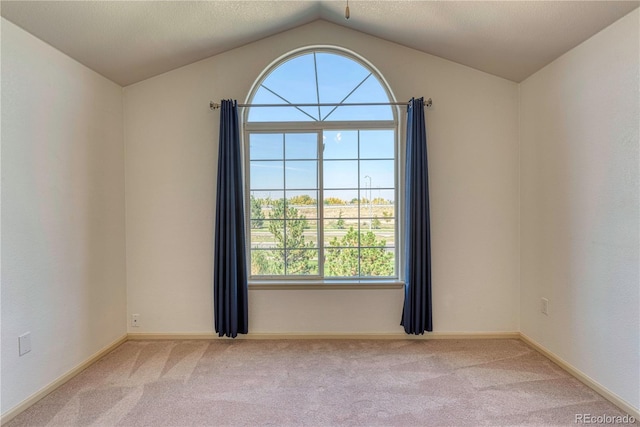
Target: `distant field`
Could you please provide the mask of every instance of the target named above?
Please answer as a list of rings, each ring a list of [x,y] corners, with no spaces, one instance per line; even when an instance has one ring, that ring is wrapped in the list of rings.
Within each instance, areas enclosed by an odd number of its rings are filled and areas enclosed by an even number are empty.
[[[323,205],[324,213],[324,217],[328,219],[333,218],[339,218],[341,212],[344,219],[358,217],[358,205]],[[375,218],[376,216],[381,220],[386,217],[390,218],[394,218],[394,205],[371,205],[371,209],[367,204],[362,204],[360,207],[362,218]],[[308,219],[317,218],[317,210],[316,206],[304,205],[289,205],[295,208]],[[269,219],[270,208],[263,208],[262,211],[266,219]]]
[[[361,231],[372,231],[378,239],[384,239],[387,246],[394,246],[394,232],[395,228],[394,205],[372,205],[370,210],[369,205],[362,204],[360,208],[361,212],[360,223]],[[324,205],[324,212],[325,221],[324,228],[324,236],[325,244],[333,238],[345,235],[350,227],[358,229],[358,205]],[[306,240],[317,243],[317,211],[316,206],[300,205],[295,207],[301,215],[305,215],[309,227],[304,234]],[[276,244],[274,238],[265,225],[264,228],[251,230],[252,247],[272,247]],[[263,208],[262,211],[266,220],[269,219],[270,208]],[[340,217],[344,222],[343,228],[339,228],[338,221]],[[377,218],[378,224],[374,219]]]

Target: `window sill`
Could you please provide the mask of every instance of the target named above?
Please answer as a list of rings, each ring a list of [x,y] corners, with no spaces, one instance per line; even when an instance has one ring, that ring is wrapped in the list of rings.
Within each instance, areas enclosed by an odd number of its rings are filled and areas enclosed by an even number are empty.
[[[373,289],[379,290],[384,289],[400,289],[404,287],[404,282],[396,280],[379,281],[361,280],[339,281],[283,281],[279,282],[269,281],[250,281],[248,286],[249,290],[336,290]]]

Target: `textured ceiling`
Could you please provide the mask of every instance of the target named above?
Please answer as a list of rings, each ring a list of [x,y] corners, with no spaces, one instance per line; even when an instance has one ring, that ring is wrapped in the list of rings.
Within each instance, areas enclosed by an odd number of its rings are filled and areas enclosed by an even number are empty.
[[[640,1],[366,1],[349,0],[351,19],[344,19],[345,1],[42,1],[4,1],[0,3],[2,16],[111,80],[125,86],[190,63],[315,20],[322,19],[401,44],[517,82],[521,81],[553,60],[637,7]]]

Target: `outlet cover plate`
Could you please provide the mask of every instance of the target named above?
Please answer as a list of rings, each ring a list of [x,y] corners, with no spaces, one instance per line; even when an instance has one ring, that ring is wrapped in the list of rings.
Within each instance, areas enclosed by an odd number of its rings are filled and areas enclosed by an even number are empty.
[[[31,351],[31,341],[30,332],[28,332],[24,334],[19,336],[18,339],[19,352],[19,356],[22,356]]]
[[[546,298],[541,298],[541,310],[542,314],[548,315],[549,313],[549,300]]]

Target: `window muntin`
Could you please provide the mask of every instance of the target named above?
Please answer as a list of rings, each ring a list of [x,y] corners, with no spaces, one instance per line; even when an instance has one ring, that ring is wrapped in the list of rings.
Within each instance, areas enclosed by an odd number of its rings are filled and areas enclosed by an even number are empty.
[[[247,159],[247,171],[250,272],[252,279],[350,279],[397,278],[396,126],[391,106],[314,106],[291,107],[257,107],[248,109],[245,139]],[[252,104],[322,103],[389,102],[387,92],[373,73],[358,62],[336,53],[315,51],[296,56],[282,63],[265,77],[254,92]]]

